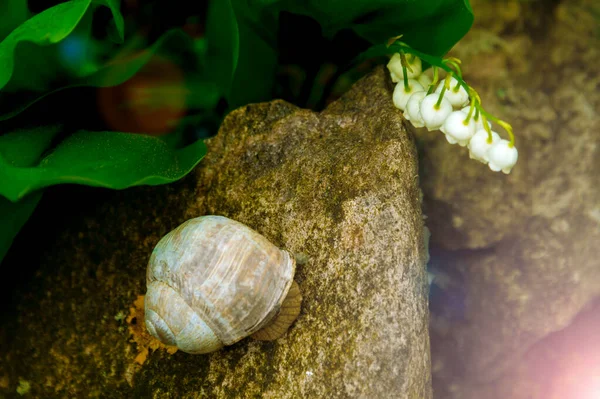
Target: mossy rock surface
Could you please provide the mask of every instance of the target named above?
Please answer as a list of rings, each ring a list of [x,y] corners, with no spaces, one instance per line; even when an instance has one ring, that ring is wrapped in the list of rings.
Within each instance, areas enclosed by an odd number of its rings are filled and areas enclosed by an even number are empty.
[[[216,137],[208,140],[209,153],[193,173],[175,185],[131,189],[120,192],[82,188],[74,189],[83,210],[62,223],[22,234],[2,267],[18,268],[23,260],[38,262],[34,275],[24,276],[12,291],[14,299],[6,308],[0,357],[0,395],[15,396],[18,385],[27,382],[29,397],[103,397],[312,398],[431,398],[425,247],[415,144],[404,128],[401,113],[393,107],[391,83],[382,66],[361,80],[345,96],[320,113],[300,109],[283,101],[248,105],[229,114]],[[307,255],[308,262],[298,267],[296,277],[304,298],[301,315],[284,337],[271,343],[246,339],[211,355],[193,355],[156,349],[144,338],[138,298],[145,293],[145,267],[154,246],[163,235],[187,219],[206,214],[223,215],[247,224],[284,249]],[[55,188],[33,218],[58,211],[50,206],[72,207],[76,199],[61,205],[58,200],[64,188]],[[42,240],[39,252],[27,251],[27,240]]]

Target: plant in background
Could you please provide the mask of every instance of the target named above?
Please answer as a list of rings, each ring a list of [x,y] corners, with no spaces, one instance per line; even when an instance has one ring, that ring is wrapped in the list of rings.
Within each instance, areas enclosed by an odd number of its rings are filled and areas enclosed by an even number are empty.
[[[444,55],[470,28],[474,18],[468,0],[350,0],[343,2],[331,0],[218,0],[194,2],[155,0],[145,2],[110,0],[5,0],[0,3],[0,262],[12,241],[38,204],[46,187],[65,183],[119,189],[135,186],[164,184],[180,179],[193,169],[207,152],[202,138],[214,135],[225,113],[242,105],[281,97],[298,105],[320,108],[368,70],[373,62],[363,62],[350,69],[345,67],[362,51],[377,57],[405,48],[409,56],[404,66],[416,74],[418,59],[431,63],[423,54],[436,58]],[[381,52],[381,43],[398,32],[403,33],[404,48],[397,43]],[[421,75],[408,85],[410,90],[428,87],[431,82]],[[400,105],[415,108],[409,99],[404,92]],[[491,165],[502,151],[488,151]],[[486,142],[478,144],[474,135],[469,145],[484,147]],[[395,75],[407,87],[400,70]]]

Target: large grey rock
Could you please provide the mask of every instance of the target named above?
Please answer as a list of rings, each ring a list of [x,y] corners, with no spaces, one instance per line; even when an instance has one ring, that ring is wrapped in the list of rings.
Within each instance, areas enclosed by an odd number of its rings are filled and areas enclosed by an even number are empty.
[[[31,392],[38,396],[100,397],[335,398],[431,398],[425,251],[415,145],[403,126],[400,114],[391,103],[391,86],[380,68],[356,84],[349,93],[320,113],[299,109],[282,101],[251,105],[234,111],[226,118],[217,136],[208,141],[209,153],[191,177],[171,187],[141,188],[113,194],[98,210],[88,210],[84,225],[76,224],[61,232],[43,262],[30,300],[22,300],[0,363],[0,375],[6,375],[4,392],[13,392],[20,379],[29,383]],[[298,267],[296,278],[304,298],[301,315],[285,336],[274,342],[243,341],[205,357],[155,350],[146,358],[140,318],[125,318],[137,295],[144,293],[145,266],[151,251],[161,236],[188,218],[205,214],[225,215],[252,227],[282,248],[309,256],[307,263]],[[136,331],[137,346],[130,343],[129,330]]]
[[[597,21],[586,13],[586,1],[566,2],[555,9],[513,1],[506,9],[516,10],[504,25],[516,27],[495,40],[493,52],[471,50],[494,34],[488,31],[488,21],[499,22],[494,7],[505,7],[481,1],[473,7],[481,22],[455,51],[462,58],[465,77],[479,90],[486,109],[514,125],[520,160],[509,176],[491,172],[488,167],[469,159],[465,150],[447,144],[442,138],[423,135],[423,187],[428,225],[432,232],[432,266],[440,275],[440,287],[434,287],[432,300],[432,346],[436,392],[446,392],[439,397],[461,398],[550,398],[550,392],[535,390],[538,385],[547,383],[542,374],[535,371],[541,361],[524,356],[536,346],[553,345],[545,338],[569,326],[574,317],[600,294],[600,189],[598,174],[600,167],[600,99],[598,67],[600,56],[597,35]],[[579,397],[573,392],[562,397]]]

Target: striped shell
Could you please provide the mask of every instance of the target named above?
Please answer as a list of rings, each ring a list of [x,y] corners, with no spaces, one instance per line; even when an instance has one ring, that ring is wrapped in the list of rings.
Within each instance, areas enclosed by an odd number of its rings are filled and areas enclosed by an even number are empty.
[[[145,320],[148,331],[165,344],[177,346],[180,350],[190,353],[207,353],[232,344],[258,331],[276,316],[291,286],[295,269],[295,259],[286,251],[278,248],[261,235],[243,224],[221,216],[203,216],[186,221],[161,239],[153,251],[147,270],[147,290],[145,302]]]

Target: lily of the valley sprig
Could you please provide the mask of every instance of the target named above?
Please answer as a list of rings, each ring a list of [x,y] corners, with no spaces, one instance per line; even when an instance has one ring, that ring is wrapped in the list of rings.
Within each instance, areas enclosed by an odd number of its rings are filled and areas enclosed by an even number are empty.
[[[393,94],[394,105],[404,112],[404,117],[416,127],[425,127],[429,130],[441,130],[450,144],[458,144],[463,147],[468,147],[470,158],[488,165],[492,171],[501,171],[506,174],[510,173],[519,158],[511,125],[484,111],[479,94],[462,79],[461,61],[453,57],[442,59],[440,63],[434,58],[418,52],[399,40],[400,36],[389,39],[388,44],[398,50],[392,56],[387,65],[392,81],[396,84]],[[423,73],[421,57],[433,66],[433,79]],[[509,140],[502,139],[498,133],[492,129],[492,121],[508,132]],[[439,79],[440,68],[447,73],[444,79]]]

